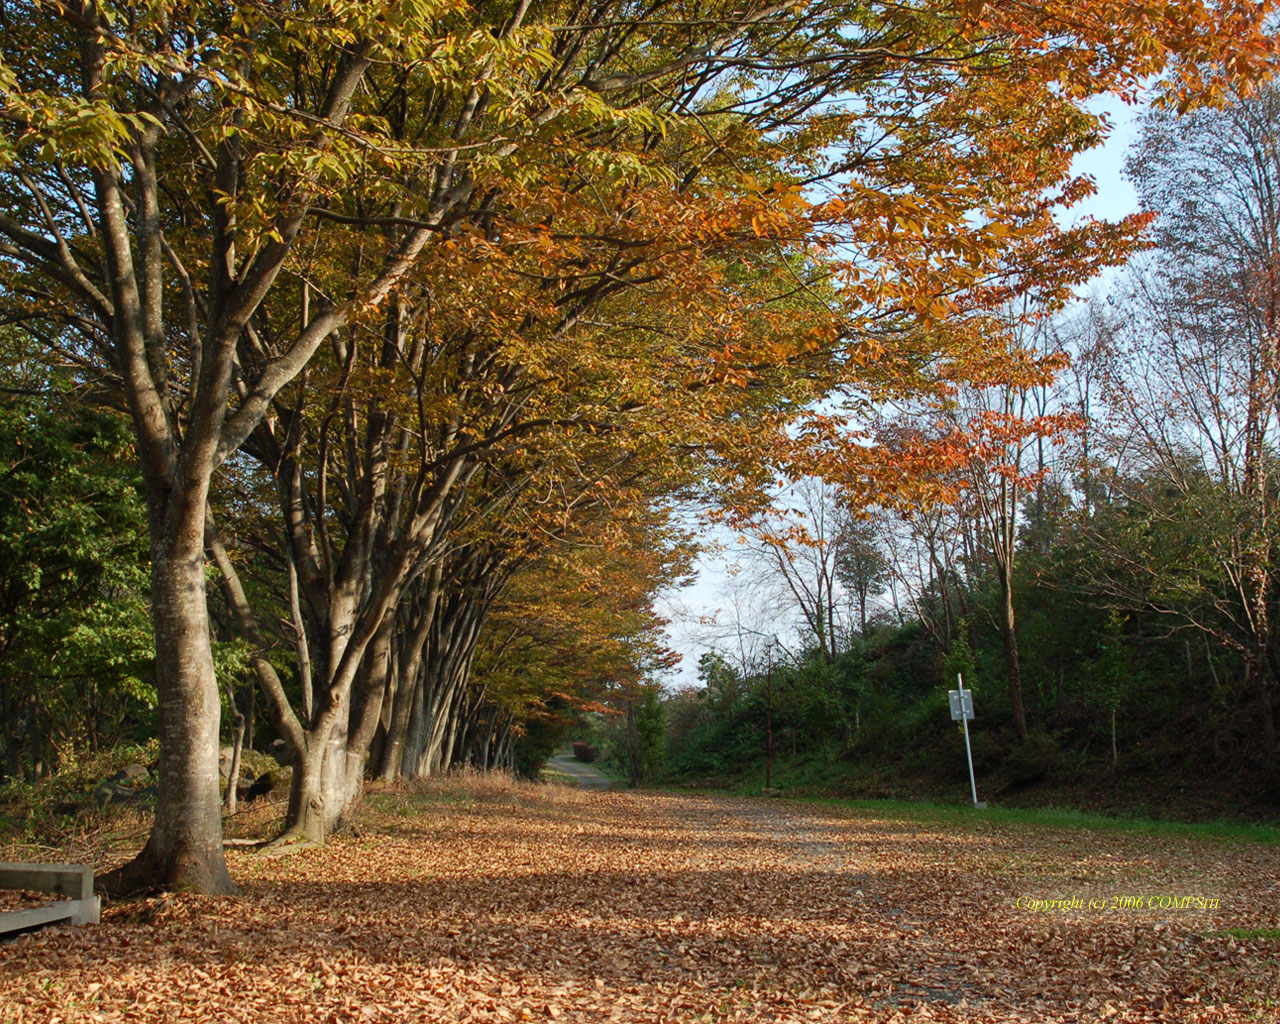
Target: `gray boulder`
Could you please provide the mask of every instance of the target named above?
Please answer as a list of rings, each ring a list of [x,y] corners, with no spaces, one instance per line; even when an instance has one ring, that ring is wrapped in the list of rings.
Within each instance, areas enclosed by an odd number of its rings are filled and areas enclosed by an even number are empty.
[[[124,784],[137,785],[145,782],[150,779],[150,772],[145,766],[134,763],[125,766],[114,774],[111,781]]]
[[[247,787],[243,787],[238,790],[238,797],[247,803],[271,795],[279,786],[280,780],[270,771],[264,772]]]
[[[92,792],[92,800],[98,807],[105,807],[109,805],[132,802],[136,795],[133,789],[123,786],[113,781],[104,781],[94,788]]]

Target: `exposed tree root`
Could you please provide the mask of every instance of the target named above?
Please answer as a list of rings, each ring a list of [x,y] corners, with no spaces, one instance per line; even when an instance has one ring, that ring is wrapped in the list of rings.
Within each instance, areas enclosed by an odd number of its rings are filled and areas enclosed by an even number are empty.
[[[289,830],[276,838],[265,843],[258,849],[257,856],[270,859],[290,855],[308,850],[321,848],[325,843],[302,831],[298,830]]]

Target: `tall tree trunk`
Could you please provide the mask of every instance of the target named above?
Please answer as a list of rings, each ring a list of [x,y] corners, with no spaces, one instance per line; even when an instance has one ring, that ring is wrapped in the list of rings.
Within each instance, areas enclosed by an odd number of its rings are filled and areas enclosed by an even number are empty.
[[[425,680],[420,668],[413,688],[414,692],[409,724],[406,734],[400,769],[401,778],[416,779],[423,773],[422,753],[425,746],[426,717]]]
[[[1248,672],[1254,692],[1268,787],[1272,795],[1280,795],[1280,752],[1277,748],[1277,735],[1273,694],[1273,679],[1266,638],[1255,637],[1248,658]]]
[[[40,719],[40,705],[38,699],[34,691],[30,694],[28,724],[29,747],[32,764],[32,777],[34,782],[39,782],[45,776],[45,758],[42,740],[44,733]]]
[[[199,520],[168,531],[153,530],[151,586],[152,616],[155,631],[160,755],[156,817],[148,842],[136,859],[102,878],[103,890],[110,893],[163,889],[187,890],[218,895],[237,892],[226,869],[222,842],[219,755],[220,700],[211,651],[204,576],[203,535],[203,500],[199,501]]]
[[[246,724],[245,716],[239,710],[236,704],[234,690],[228,682],[226,689],[229,704],[234,716],[234,731],[232,755],[228,769],[228,781],[223,806],[227,812],[233,814],[237,812],[238,785]]]
[[[247,749],[254,750],[256,715],[256,693],[251,683],[247,690],[246,696],[244,745]]]
[[[1026,741],[1028,733],[1020,670],[1020,659],[1017,645],[1015,616],[1011,580],[1008,572],[1003,570],[999,573],[1002,592],[1002,606],[1001,627],[1004,657],[1008,683],[1008,690],[1015,728],[1020,740]]]
[[[0,714],[3,718],[7,775],[17,779],[22,768],[18,746],[19,738],[15,725],[14,704],[12,698],[12,688],[10,678],[0,679]]]
[[[349,703],[322,703],[319,720],[313,729],[307,730],[304,748],[295,767],[286,814],[283,841],[288,842],[300,839],[319,844],[339,822],[345,809],[345,796],[349,783],[347,776],[347,739],[349,724]]]
[[[378,763],[378,778],[384,782],[395,782],[401,777],[405,760],[405,752],[410,733],[410,728],[421,684],[419,659],[415,657],[400,666],[400,677],[396,684],[390,720]]]
[[[323,721],[307,734],[306,750],[295,769],[281,842],[288,843],[299,839],[319,844],[345,821],[351,808],[358,796],[362,779],[363,751],[354,754],[348,743],[350,728],[349,707],[343,706],[322,710]]]
[[[411,723],[420,704],[423,683],[421,670],[424,651],[434,619],[434,611],[439,598],[442,573],[441,565],[437,563],[421,581],[415,596],[418,616],[402,640],[396,667],[399,677],[396,682],[387,734],[378,770],[380,780],[392,783],[399,778],[410,760],[416,765],[417,758],[406,758],[406,745],[409,739]]]
[[[447,724],[447,733],[444,741],[439,748],[434,763],[438,771],[446,772],[453,767],[465,748],[461,742],[464,728],[465,696],[460,688],[448,711]]]
[[[406,774],[407,754],[415,722],[415,713],[419,705],[421,685],[420,663],[414,660],[401,675],[397,684],[391,718],[378,767],[378,778],[384,782],[395,782]]]
[[[393,608],[387,612],[376,634],[370,642],[360,663],[360,673],[349,703],[351,710],[340,751],[332,741],[328,753],[332,761],[325,769],[326,788],[324,797],[326,834],[349,820],[363,793],[366,764],[372,743],[381,722],[388,688],[391,684],[392,644],[396,616]]]
[[[309,648],[300,600],[298,575],[292,544],[286,544],[290,590],[291,625],[294,631],[302,700],[302,715],[301,720],[304,728],[311,726],[314,716],[314,699],[313,678]]]
[[[425,717],[424,744],[418,758],[419,774],[427,776],[445,771],[451,766],[454,748],[460,721],[461,707],[458,689],[452,680],[437,681],[427,699],[427,713]],[[424,689],[428,682],[424,679]]]
[[[324,753],[314,732],[308,729],[304,747],[294,764],[285,821],[285,833],[276,841],[286,843],[300,840],[318,844],[324,842],[325,834],[323,811],[323,783]]]
[[[323,700],[315,726],[307,732],[286,815],[284,839],[300,837],[317,843],[347,819],[362,791],[366,756],[380,719],[390,658],[390,642],[395,616],[396,584],[374,598],[366,611],[358,616],[353,608],[344,628],[352,639],[342,652],[334,679],[321,691]]]

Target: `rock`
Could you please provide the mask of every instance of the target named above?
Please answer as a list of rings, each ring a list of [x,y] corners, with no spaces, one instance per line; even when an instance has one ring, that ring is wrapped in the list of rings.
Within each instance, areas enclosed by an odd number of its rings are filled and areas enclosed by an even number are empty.
[[[274,759],[283,767],[289,767],[293,765],[293,757],[286,742],[281,738],[277,738],[268,745],[266,753]]]
[[[143,787],[135,792],[135,799],[149,799],[154,800],[158,795],[158,785],[153,783]]]
[[[247,768],[243,768],[237,784],[237,794],[239,799],[243,801],[246,793],[255,780],[255,775],[253,771]]]
[[[220,748],[219,757],[219,770],[220,776],[224,779],[229,777],[230,768],[234,750],[233,746],[225,746]]]
[[[144,765],[134,763],[125,766],[114,774],[111,781],[119,783],[137,784],[150,779],[150,772]]]
[[[125,803],[131,802],[135,797],[135,791],[112,781],[104,781],[94,788],[92,795],[93,802],[100,807],[105,807],[112,804]]]
[[[270,772],[264,772],[248,786],[237,791],[239,798],[245,802],[249,803],[271,794],[278,784],[276,776]]]

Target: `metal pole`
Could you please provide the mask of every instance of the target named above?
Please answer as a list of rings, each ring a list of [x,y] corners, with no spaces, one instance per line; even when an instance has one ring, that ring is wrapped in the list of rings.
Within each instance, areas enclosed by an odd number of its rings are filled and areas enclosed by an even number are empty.
[[[972,798],[975,810],[979,804],[976,789],[976,781],[971,750],[968,726],[968,715],[966,709],[964,696],[965,692],[962,675],[959,671],[957,674],[960,697],[960,703],[961,717],[964,733],[971,786]]]
[[[772,721],[773,673],[773,655],[772,646],[770,646],[768,656],[767,680],[766,731],[766,750],[765,789],[772,789],[772,770],[773,748]]]

